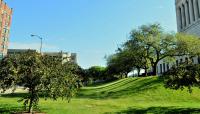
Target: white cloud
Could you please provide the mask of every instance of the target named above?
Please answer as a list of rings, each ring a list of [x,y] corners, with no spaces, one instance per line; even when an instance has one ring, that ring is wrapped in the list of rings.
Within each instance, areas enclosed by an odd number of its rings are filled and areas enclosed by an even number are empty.
[[[39,51],[40,47],[40,43],[26,43],[14,42],[10,42],[9,47],[9,49],[35,49]],[[58,47],[51,45],[45,44],[44,42],[42,49],[44,51],[60,51]]]

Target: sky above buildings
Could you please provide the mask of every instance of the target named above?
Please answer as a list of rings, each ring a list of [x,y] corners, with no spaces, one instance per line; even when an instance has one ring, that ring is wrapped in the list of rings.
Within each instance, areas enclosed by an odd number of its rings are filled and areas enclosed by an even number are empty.
[[[125,41],[126,41],[130,31],[136,28],[141,25],[145,24],[156,23],[154,22],[160,23],[166,31],[176,31],[176,24],[175,5],[174,0],[18,0],[4,0],[13,10],[13,16],[10,35],[10,41],[9,48],[14,48],[39,49],[40,45],[40,39],[30,37],[31,34],[37,34],[44,38],[43,51],[60,51],[73,52],[77,53],[78,64],[84,68],[97,65],[105,66],[106,64],[105,55],[109,55],[114,53],[117,48]]]

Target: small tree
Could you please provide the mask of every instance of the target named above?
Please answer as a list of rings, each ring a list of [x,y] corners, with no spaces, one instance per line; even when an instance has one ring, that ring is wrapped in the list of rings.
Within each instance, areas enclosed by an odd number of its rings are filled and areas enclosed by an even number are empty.
[[[190,64],[186,63],[183,63],[181,64],[177,67],[173,67],[167,72],[163,74],[163,76],[165,80],[165,87],[168,88],[177,90],[180,89],[184,89],[186,87],[188,88],[189,92],[192,92],[192,87],[194,86],[198,86],[199,88],[200,84],[200,65],[196,65],[191,63]]]
[[[12,87],[16,88],[17,85],[23,86],[26,89],[28,89],[28,93],[26,96],[19,100],[20,101],[24,101],[24,102],[25,109],[28,104],[28,112],[32,112],[34,107],[38,105],[39,99],[39,94],[44,95],[45,98],[52,98],[55,100],[59,97],[66,98],[69,100],[76,92],[78,88],[78,76],[70,72],[69,70],[65,69],[66,67],[62,63],[60,59],[47,56],[43,56],[37,53],[33,52],[26,52],[28,53],[8,57],[3,60],[0,65],[1,66],[0,75],[1,73],[0,81],[1,85],[0,87],[4,90],[8,89],[8,88]]]

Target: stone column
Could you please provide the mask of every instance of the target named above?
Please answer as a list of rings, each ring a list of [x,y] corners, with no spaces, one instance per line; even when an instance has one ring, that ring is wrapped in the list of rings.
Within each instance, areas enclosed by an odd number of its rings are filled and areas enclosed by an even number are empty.
[[[194,20],[193,9],[192,5],[193,7],[192,3],[193,5],[192,0],[188,0],[189,4],[189,8],[190,18],[191,23],[193,23]]]
[[[186,22],[186,26],[190,25],[189,24],[189,20],[188,9],[189,11],[187,4],[186,3],[184,4],[185,8],[185,14],[186,20],[185,18]]]

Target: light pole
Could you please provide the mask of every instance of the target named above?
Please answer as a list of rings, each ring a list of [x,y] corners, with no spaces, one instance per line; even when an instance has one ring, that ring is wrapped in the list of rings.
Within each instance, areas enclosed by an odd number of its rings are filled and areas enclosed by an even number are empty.
[[[40,54],[42,54],[42,45],[43,41],[42,43],[43,38],[37,35],[35,35],[31,34],[31,37],[36,37],[40,39],[41,41],[40,50]]]

